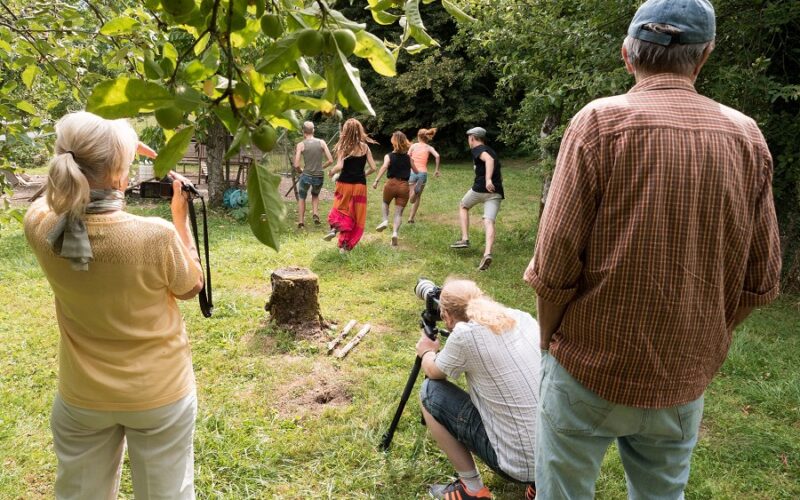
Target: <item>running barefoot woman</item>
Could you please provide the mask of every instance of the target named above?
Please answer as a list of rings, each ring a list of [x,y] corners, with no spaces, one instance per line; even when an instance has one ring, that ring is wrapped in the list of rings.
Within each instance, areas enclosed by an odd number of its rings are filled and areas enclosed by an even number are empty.
[[[409,195],[412,206],[409,216],[408,223],[414,224],[415,220],[415,216],[419,207],[422,193],[427,182],[427,167],[430,154],[434,156],[436,168],[434,175],[440,177],[440,155],[429,143],[434,137],[437,131],[436,127],[429,129],[420,129],[417,134],[417,142],[412,145],[408,152],[417,171],[410,176],[409,183],[410,190]]]
[[[324,238],[329,241],[338,232],[338,246],[343,253],[352,250],[362,237],[365,225],[367,196],[366,177],[377,169],[368,144],[376,142],[368,137],[362,125],[358,120],[351,118],[346,121],[342,129],[339,140],[334,149],[336,154],[337,162],[328,174],[332,177],[340,172],[336,185],[333,206],[329,214],[328,220],[332,229]],[[370,169],[365,173],[365,167],[368,162]]]

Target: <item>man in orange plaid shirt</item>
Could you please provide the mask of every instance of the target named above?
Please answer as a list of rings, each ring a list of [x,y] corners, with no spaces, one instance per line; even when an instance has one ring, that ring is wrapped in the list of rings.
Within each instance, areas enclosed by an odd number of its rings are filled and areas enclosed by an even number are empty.
[[[702,416],[704,391],[725,359],[734,329],[755,307],[766,304],[778,295],[780,248],[772,191],[772,158],[755,120],[696,93],[694,82],[713,49],[716,29],[714,9],[707,0],[649,0],[640,7],[630,24],[621,55],[637,83],[627,94],[592,101],[573,118],[564,136],[539,231],[535,253],[524,278],[537,290],[543,371],[537,423],[536,482],[539,498],[591,499],[602,459],[609,445],[616,439],[631,498],[682,498]]]

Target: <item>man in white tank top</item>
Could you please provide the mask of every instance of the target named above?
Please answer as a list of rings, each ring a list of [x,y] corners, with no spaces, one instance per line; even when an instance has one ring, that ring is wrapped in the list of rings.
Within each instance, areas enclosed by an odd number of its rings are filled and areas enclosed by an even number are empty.
[[[314,137],[315,128],[313,122],[307,120],[303,125],[304,140],[297,144],[294,160],[294,167],[301,175],[297,185],[298,201],[298,227],[303,229],[307,195],[310,187],[312,198],[312,217],[315,224],[320,225],[319,210],[319,196],[324,180],[323,170],[333,163],[333,158],[325,141]],[[304,169],[300,167],[301,155],[303,159]],[[323,164],[323,154],[326,159]]]

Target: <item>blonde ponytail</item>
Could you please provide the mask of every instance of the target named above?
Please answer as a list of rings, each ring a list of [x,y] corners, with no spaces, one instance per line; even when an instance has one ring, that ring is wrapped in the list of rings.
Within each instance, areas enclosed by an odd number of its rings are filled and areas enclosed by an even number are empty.
[[[517,322],[508,312],[506,307],[494,301],[480,290],[476,283],[470,280],[456,279],[448,279],[443,287],[440,297],[440,307],[456,320],[461,321],[473,321],[487,328],[498,335],[514,327]]]
[[[50,163],[46,196],[47,203],[56,214],[67,214],[75,218],[80,217],[83,213],[86,206],[89,202],[90,190],[89,182],[74,159],[70,152],[56,155]]]
[[[508,314],[507,308],[500,304],[486,297],[469,300],[466,310],[466,314],[467,318],[486,327],[494,333],[498,335],[511,329],[516,325],[516,320]]]
[[[96,115],[86,112],[77,112],[66,115],[58,121],[55,127],[56,134],[55,157],[50,161],[46,197],[47,203],[56,214],[67,214],[75,218],[82,216],[89,201],[91,187],[103,188],[116,187],[111,184],[128,175],[128,169],[134,158],[138,141],[137,134],[126,120],[106,120]]]

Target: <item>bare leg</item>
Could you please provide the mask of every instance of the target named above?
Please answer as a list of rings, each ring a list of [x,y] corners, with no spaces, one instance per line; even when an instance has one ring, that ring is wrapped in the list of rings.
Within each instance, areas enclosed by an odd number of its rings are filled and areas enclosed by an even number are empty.
[[[389,204],[383,201],[382,206],[382,215],[383,221],[388,223],[389,215]]]
[[[316,196],[312,195],[312,213],[315,215],[319,216],[319,196]],[[305,201],[303,201],[303,204],[305,204]]]
[[[468,449],[451,435],[444,426],[437,422],[423,406],[421,406],[426,425],[431,435],[439,447],[447,456],[451,463],[457,471],[470,471],[476,468],[475,463]]]
[[[495,221],[487,219],[483,219],[484,223],[485,231],[485,247],[484,256],[492,253],[493,244],[495,239]]]
[[[468,240],[469,238],[468,234],[469,230],[469,209],[460,206],[460,213],[459,211],[462,240]]]
[[[420,205],[421,197],[421,192],[412,203],[409,219],[410,221],[415,219],[416,214]]]
[[[306,200],[304,199],[299,199],[298,202],[298,224],[304,223],[305,212],[306,204]]]
[[[395,209],[393,225],[393,235],[396,236],[398,235],[398,232],[401,225],[402,221],[401,222],[403,212],[405,207],[395,206]]]

